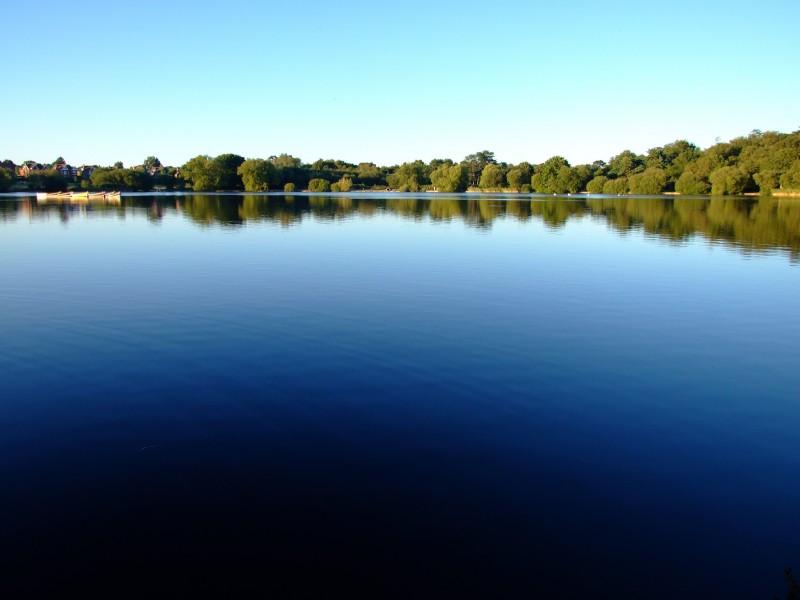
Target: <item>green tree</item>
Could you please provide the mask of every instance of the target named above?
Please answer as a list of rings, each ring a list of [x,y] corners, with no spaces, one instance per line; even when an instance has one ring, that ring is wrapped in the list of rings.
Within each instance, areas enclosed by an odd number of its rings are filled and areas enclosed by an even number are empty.
[[[90,179],[91,186],[100,189],[120,189],[122,186],[122,181],[123,175],[121,170],[109,168],[95,168],[92,172]]]
[[[595,168],[591,165],[583,164],[572,167],[579,182],[578,191],[585,190],[588,183],[595,175]]]
[[[294,183],[289,182],[284,185],[284,191],[290,193],[296,192],[295,191],[296,187]]]
[[[536,168],[531,180],[531,186],[534,191],[538,193],[552,194],[563,193],[568,190],[562,188],[568,181],[569,177],[567,171],[562,172],[562,167],[570,168],[568,161],[564,158],[560,156],[553,156]]]
[[[56,170],[47,170],[43,171],[34,171],[28,177],[28,182],[29,188],[38,191],[54,192],[57,191],[66,191],[68,183],[61,173]]]
[[[576,193],[580,191],[585,183],[576,169],[568,166],[563,166],[559,169],[556,181],[556,193]]]
[[[303,165],[301,159],[297,158],[285,153],[283,153],[276,157],[270,157],[270,160],[274,166],[278,169],[291,168],[299,168]]]
[[[162,168],[160,173],[153,176],[153,185],[168,190],[172,190],[178,187],[179,182],[174,172],[170,173],[168,169]]]
[[[429,182],[426,173],[426,165],[420,160],[409,163],[404,163],[398,167],[395,171],[386,177],[387,183],[393,188],[403,191],[418,192],[421,186]]]
[[[483,150],[466,156],[462,162],[466,167],[468,171],[468,185],[471,187],[478,187],[483,170],[488,164],[495,164],[496,162],[493,151]]]
[[[13,172],[8,169],[4,168],[0,168],[0,193],[4,192],[8,192],[15,183],[16,182],[16,178]]]
[[[468,173],[467,168],[463,165],[454,165],[442,164],[431,173],[430,178],[433,186],[440,192],[454,193],[458,193],[466,191],[468,184]]]
[[[708,194],[711,186],[708,181],[707,175],[703,174],[704,169],[696,163],[689,165],[685,171],[681,175],[675,183],[675,191],[683,195],[701,195]]]
[[[302,165],[300,159],[287,154],[282,154],[270,159],[277,169],[277,174],[278,178],[275,184],[279,187],[288,183],[293,183],[296,188],[303,188],[307,186],[308,182],[311,177],[307,168]]]
[[[134,169],[122,170],[123,176],[123,188],[134,191],[148,191],[152,189],[153,185],[153,178],[147,173],[143,171]]]
[[[780,185],[782,189],[792,191],[800,191],[800,160],[798,160],[780,177]]]
[[[148,170],[156,168],[161,168],[162,166],[161,161],[157,157],[153,156],[148,156],[143,163],[144,168]]]
[[[523,181],[528,181],[523,178],[522,170],[518,168],[511,168],[506,174],[506,178],[508,186],[518,191],[520,190],[522,185],[523,185]]]
[[[711,195],[734,195],[743,194],[750,180],[750,175],[743,169],[739,167],[728,166],[719,168],[712,172],[709,178],[711,185]]]
[[[368,162],[361,162],[357,168],[357,174],[360,182],[367,186],[377,185],[382,178],[382,172],[374,163]]]
[[[702,154],[699,148],[685,140],[677,140],[662,147],[653,148],[648,151],[646,162],[646,167],[651,168],[656,167],[664,170],[666,177],[666,189],[670,190],[674,189],[675,183],[689,164],[697,160]]]
[[[628,180],[630,193],[641,195],[654,195],[661,194],[664,190],[667,180],[666,172],[661,167],[650,167],[642,173],[631,175]]]
[[[308,188],[308,192],[327,192],[331,191],[331,186],[330,182],[324,179],[316,178],[309,181]]]
[[[618,177],[626,177],[644,171],[645,167],[645,160],[643,156],[636,154],[629,150],[626,150],[621,153],[611,158],[608,164],[608,175]]]
[[[207,155],[198,155],[190,160],[181,167],[181,172],[186,181],[190,183],[194,191],[213,191],[221,188],[219,172],[219,167],[211,157]]]
[[[347,192],[351,190],[353,184],[352,179],[348,176],[343,176],[337,183],[338,191]]]
[[[319,159],[313,163],[311,167],[313,171],[335,171],[337,168],[336,161],[332,159]]]
[[[501,166],[495,163],[489,163],[483,169],[480,180],[480,187],[484,189],[499,189],[503,187],[505,183],[505,175]]]
[[[242,190],[244,186],[241,176],[238,173],[238,169],[245,160],[242,156],[228,153],[217,156],[213,160],[217,168],[218,185],[217,189],[228,190]]]
[[[696,173],[701,176],[708,178],[712,172],[719,168],[734,165],[742,148],[729,143],[717,143],[704,151],[700,157],[693,163]]]
[[[766,170],[754,174],[753,178],[756,184],[758,185],[760,193],[764,195],[770,195],[774,189],[777,189],[780,185],[780,181],[781,173],[776,170]]]
[[[275,187],[278,181],[278,171],[273,163],[267,160],[257,159],[250,159],[243,162],[237,169],[237,174],[241,177],[245,191],[252,192],[260,192],[269,191],[270,187]]]
[[[603,194],[616,195],[628,193],[628,177],[621,177],[614,179],[610,179],[606,181],[603,187]]]
[[[509,169],[506,175],[507,182],[509,186],[519,191],[520,191],[523,185],[529,184],[530,181],[533,174],[533,166],[526,162],[523,162]]]
[[[604,186],[609,179],[609,178],[603,175],[600,175],[595,177],[588,182],[586,186],[587,191],[592,194],[599,194],[603,193]]]
[[[97,168],[92,172],[90,181],[93,187],[103,189],[114,189],[118,190],[123,189],[135,191],[148,191],[152,189],[154,180],[148,173],[139,169],[119,169]]]

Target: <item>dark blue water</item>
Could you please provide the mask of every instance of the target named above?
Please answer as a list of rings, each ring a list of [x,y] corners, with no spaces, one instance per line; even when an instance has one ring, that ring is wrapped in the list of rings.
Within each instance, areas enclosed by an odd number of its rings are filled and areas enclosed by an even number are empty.
[[[786,595],[783,568],[800,565],[800,203],[786,200],[475,200],[394,195],[372,197],[162,196],[126,198],[121,206],[67,206],[0,200],[0,589],[52,592],[72,587],[113,592],[254,591],[266,595],[461,597],[771,598]]]

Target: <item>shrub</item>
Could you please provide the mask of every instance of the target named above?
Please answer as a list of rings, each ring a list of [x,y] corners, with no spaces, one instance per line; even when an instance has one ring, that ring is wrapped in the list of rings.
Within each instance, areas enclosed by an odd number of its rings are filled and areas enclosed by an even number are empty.
[[[626,177],[621,177],[616,179],[610,179],[603,185],[603,193],[612,195],[625,194],[628,192],[628,182]]]
[[[705,178],[693,171],[687,170],[679,177],[675,184],[675,191],[682,195],[701,195],[708,194],[710,190],[710,186]]]
[[[0,168],[0,192],[5,192],[11,189],[16,182],[16,178],[13,172],[9,169],[4,168]]]
[[[663,169],[656,167],[652,167],[647,169],[642,173],[631,175],[629,181],[630,192],[633,194],[646,195],[657,195],[662,193],[666,185],[666,174]]]
[[[745,190],[750,179],[750,174],[739,167],[733,167],[729,166],[720,168],[711,173],[709,179],[712,185],[711,195],[733,195],[742,194]]]
[[[329,182],[324,179],[316,178],[309,181],[308,187],[308,191],[313,192],[327,192],[331,191],[331,186]]]
[[[294,192],[296,188],[295,184],[291,182],[284,184],[284,191],[287,192]]]
[[[603,193],[604,185],[609,181],[608,177],[600,175],[602,176],[595,176],[592,180],[588,182],[586,188],[589,193],[595,194],[599,194]]]

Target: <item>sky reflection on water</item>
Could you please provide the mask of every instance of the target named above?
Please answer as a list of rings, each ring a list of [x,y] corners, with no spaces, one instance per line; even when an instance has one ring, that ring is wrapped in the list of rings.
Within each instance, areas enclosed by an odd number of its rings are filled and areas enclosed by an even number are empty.
[[[103,573],[99,580],[160,580],[167,590],[185,576],[211,590],[236,584],[268,591],[302,593],[342,587],[361,593],[575,597],[580,594],[663,597],[774,596],[783,593],[782,568],[800,564],[797,546],[800,454],[795,440],[800,417],[798,239],[798,203],[777,200],[565,199],[530,202],[403,197],[327,198],[281,196],[138,196],[118,206],[72,207],[0,202],[1,299],[0,360],[5,392],[0,407],[0,467],[5,561],[18,581],[48,587]]]

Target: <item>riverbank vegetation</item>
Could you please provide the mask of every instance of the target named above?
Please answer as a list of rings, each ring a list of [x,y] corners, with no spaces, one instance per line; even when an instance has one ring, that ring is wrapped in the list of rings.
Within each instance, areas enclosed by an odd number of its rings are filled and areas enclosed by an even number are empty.
[[[418,160],[390,166],[379,166],[373,162],[351,163],[342,160],[320,159],[310,164],[288,154],[250,159],[231,153],[216,156],[198,155],[179,167],[165,167],[152,155],[142,165],[126,169],[119,163],[112,167],[94,167],[78,181],[70,181],[54,168],[32,171],[25,175],[28,189],[53,191],[74,187],[144,191],[155,189],[191,189],[195,191],[248,191],[306,190],[313,192],[388,189],[404,192],[431,191],[443,192],[486,191],[550,194],[570,194],[574,193],[652,195],[671,193],[685,195],[738,195],[748,193],[800,193],[800,131],[785,133],[754,130],[749,135],[718,143],[704,150],[685,140],[679,140],[648,150],[644,155],[625,150],[607,160],[597,160],[590,164],[572,165],[564,157],[554,156],[539,164],[524,162],[513,164],[498,161],[493,152],[486,150],[469,155],[459,162],[450,159]],[[4,160],[0,169],[0,191],[10,190],[15,182],[12,170],[2,172],[13,162]]]

